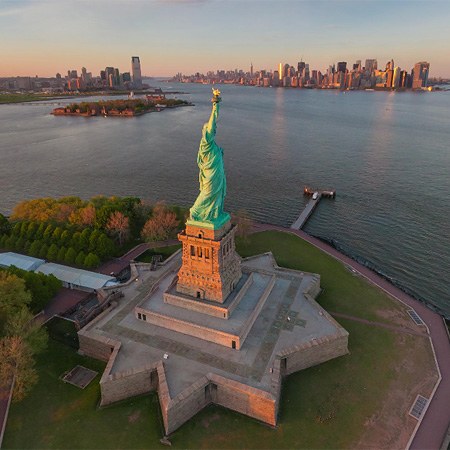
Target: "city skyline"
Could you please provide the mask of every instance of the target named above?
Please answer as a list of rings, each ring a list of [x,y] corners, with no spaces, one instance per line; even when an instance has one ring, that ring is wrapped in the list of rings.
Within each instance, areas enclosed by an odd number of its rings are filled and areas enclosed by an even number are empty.
[[[90,4],[84,1],[59,3],[53,0],[38,2],[30,0],[5,0],[0,3],[0,58],[7,63],[0,66],[0,77],[27,76],[54,77],[57,72],[63,73],[66,67],[89,67],[90,71],[98,73],[108,65],[130,69],[130,55],[140,55],[143,76],[171,76],[177,72],[192,73],[234,67],[249,67],[252,61],[255,69],[273,70],[280,61],[308,61],[312,67],[322,70],[339,61],[353,61],[369,57],[387,62],[393,55],[398,65],[409,71],[415,62],[425,60],[431,63],[430,77],[450,77],[450,61],[444,57],[450,52],[450,31],[446,25],[450,16],[450,5],[442,1],[422,3],[410,1],[372,2],[337,1],[333,2],[286,1],[276,2],[235,0],[230,2],[193,0],[189,1],[113,1]],[[213,34],[215,39],[206,39]]]

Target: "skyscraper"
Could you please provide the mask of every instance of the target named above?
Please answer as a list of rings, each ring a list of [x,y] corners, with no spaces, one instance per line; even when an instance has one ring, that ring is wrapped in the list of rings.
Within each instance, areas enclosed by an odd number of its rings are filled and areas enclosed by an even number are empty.
[[[141,72],[140,61],[139,57],[135,56],[133,56],[131,60],[131,70],[133,83],[136,88],[141,88],[142,86],[142,81]]]
[[[426,62],[422,61],[415,64],[413,71],[413,75],[412,86],[413,89],[419,89],[427,86],[429,68],[430,64]]]
[[[341,72],[345,73],[346,71],[347,62],[338,62],[337,65],[337,72]]]
[[[365,62],[365,70],[371,73],[375,70],[377,70],[377,60],[375,59],[366,59]]]

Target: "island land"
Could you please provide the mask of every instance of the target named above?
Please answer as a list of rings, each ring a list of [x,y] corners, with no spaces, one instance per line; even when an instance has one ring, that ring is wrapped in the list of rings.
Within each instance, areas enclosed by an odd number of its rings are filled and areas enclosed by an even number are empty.
[[[101,115],[105,117],[109,116],[114,117],[133,117],[152,112],[159,112],[167,108],[174,108],[184,106],[192,106],[192,104],[183,100],[175,99],[169,99],[162,95],[149,95],[144,98],[121,100],[113,100],[93,102],[88,102],[74,103],[70,104],[65,107],[60,107],[53,109],[52,114],[56,116],[76,116],[91,117]]]
[[[405,448],[418,422],[409,412],[419,394],[429,399],[439,377],[426,328],[422,325],[416,325],[407,312],[407,307],[369,283],[358,273],[294,234],[276,231],[263,231],[237,241],[237,251],[243,257],[271,251],[279,266],[320,274],[323,291],[316,300],[350,333],[349,346],[350,354],[291,375],[284,382],[278,425],[274,430],[253,419],[217,406],[209,406],[169,436],[173,447],[181,448]],[[47,325],[51,337],[47,352],[40,356],[37,363],[40,379],[30,396],[20,403],[12,405],[3,443],[4,448],[157,448],[164,432],[156,393],[137,397],[103,408],[99,408],[100,393],[99,380],[106,363],[76,354],[76,334],[71,322],[54,320]],[[99,373],[93,382],[83,390],[62,382],[60,378],[78,363]],[[155,281],[148,275],[132,286],[121,301],[125,302],[137,293],[145,294]]]

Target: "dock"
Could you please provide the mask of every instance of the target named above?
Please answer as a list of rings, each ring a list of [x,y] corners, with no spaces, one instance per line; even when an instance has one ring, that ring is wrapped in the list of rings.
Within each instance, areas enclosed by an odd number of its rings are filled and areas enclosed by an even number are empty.
[[[312,214],[322,198],[325,197],[334,199],[336,196],[336,190],[319,190],[304,186],[304,196],[312,196],[311,200],[307,203],[305,207],[294,223],[290,227],[290,228],[298,230],[302,229]]]

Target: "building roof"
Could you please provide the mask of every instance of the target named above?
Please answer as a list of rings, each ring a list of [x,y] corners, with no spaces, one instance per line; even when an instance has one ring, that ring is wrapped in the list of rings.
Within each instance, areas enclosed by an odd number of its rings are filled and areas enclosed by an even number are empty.
[[[45,263],[45,260],[32,257],[16,253],[10,252],[0,253],[0,266],[5,267],[9,267],[14,266],[21,269],[29,271],[34,271],[40,266]]]
[[[97,273],[53,263],[45,263],[39,267],[37,271],[48,275],[52,274],[57,278],[62,281],[73,285],[96,290],[108,286],[119,284],[114,277],[109,276]]]

